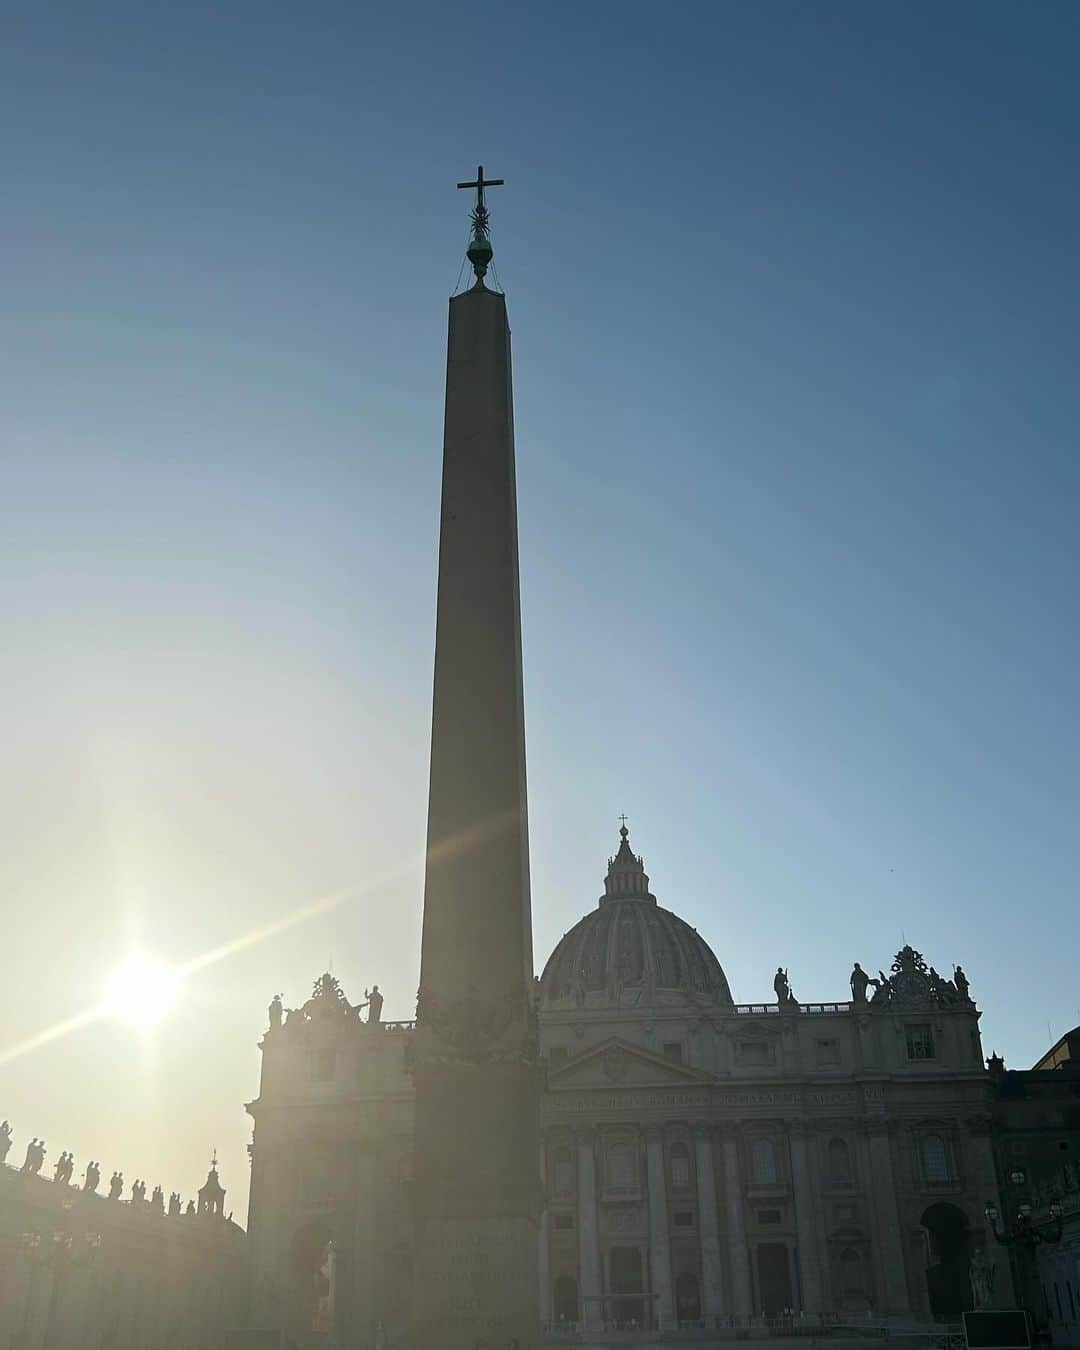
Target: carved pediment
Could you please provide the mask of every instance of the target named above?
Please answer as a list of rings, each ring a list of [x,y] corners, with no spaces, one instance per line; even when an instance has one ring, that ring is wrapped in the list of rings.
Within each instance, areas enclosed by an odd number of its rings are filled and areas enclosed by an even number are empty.
[[[676,1062],[617,1037],[612,1037],[603,1043],[575,1057],[560,1067],[549,1070],[548,1083],[550,1090],[597,1088],[682,1085],[713,1082],[712,1075]]]

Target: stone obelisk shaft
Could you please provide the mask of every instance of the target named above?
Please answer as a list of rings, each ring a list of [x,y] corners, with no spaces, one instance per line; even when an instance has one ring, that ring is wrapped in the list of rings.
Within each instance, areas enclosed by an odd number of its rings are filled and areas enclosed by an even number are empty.
[[[413,1072],[416,1094],[414,1194],[417,1244],[414,1305],[417,1350],[472,1350],[478,1344],[531,1346],[537,1337],[537,1076],[530,1001],[532,968],[515,474],[509,331],[504,298],[479,286],[450,301],[429,809],[420,988]]]

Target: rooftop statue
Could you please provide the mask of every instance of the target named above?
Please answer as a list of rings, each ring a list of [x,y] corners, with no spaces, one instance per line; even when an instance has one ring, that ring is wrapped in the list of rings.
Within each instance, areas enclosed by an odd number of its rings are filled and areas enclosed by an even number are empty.
[[[5,1119],[0,1125],[0,1164],[4,1163],[12,1145],[12,1130],[9,1122]]]
[[[168,1204],[168,1214],[172,1217],[181,1215],[181,1198],[179,1192],[171,1192]]]
[[[787,969],[778,966],[773,985],[779,1007],[783,1010],[792,1011],[798,1011],[799,1005],[790,987]]]
[[[862,968],[860,963],[856,960],[850,978],[850,984],[853,1002],[865,1004],[867,1000],[866,991],[871,982],[870,978]]]
[[[44,1141],[35,1137],[27,1146],[26,1156],[21,1170],[25,1173],[38,1174],[43,1163],[46,1151]]]
[[[88,1192],[95,1193],[100,1183],[100,1164],[94,1160],[88,1163],[84,1177],[84,1184],[83,1189]]]
[[[278,993],[273,996],[268,1010],[270,1030],[275,1030],[281,1027],[283,1016],[283,1007],[281,995],[282,994]]]
[[[370,1027],[379,1027],[381,1023],[381,1016],[384,999],[380,992],[377,983],[369,990],[365,988],[365,1001],[357,1005],[358,1009],[369,1008],[369,1016],[366,1023]]]
[[[965,973],[960,965],[954,966],[954,982],[957,993],[960,999],[964,1001],[970,1001],[969,982]]]
[[[164,1214],[164,1200],[162,1186],[156,1185],[152,1192],[150,1203],[151,1207],[159,1214]]]
[[[110,1179],[108,1198],[111,1200],[119,1200],[121,1197],[124,1183],[123,1174],[119,1171],[114,1171]]]

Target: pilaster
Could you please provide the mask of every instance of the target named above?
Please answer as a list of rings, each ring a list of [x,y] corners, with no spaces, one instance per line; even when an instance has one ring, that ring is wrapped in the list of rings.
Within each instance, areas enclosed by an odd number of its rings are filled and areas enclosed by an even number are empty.
[[[596,1170],[596,1130],[591,1127],[581,1127],[575,1133],[577,1152],[579,1255],[580,1288],[583,1320],[587,1327],[599,1325],[601,1310],[599,1297],[602,1293],[597,1213]]]
[[[698,1218],[702,1267],[703,1297],[703,1312],[708,1319],[724,1312],[724,1296],[713,1148],[713,1128],[706,1122],[697,1122],[694,1127],[695,1156],[698,1202]]]
[[[646,1128],[648,1195],[649,1243],[652,1290],[657,1296],[655,1303],[658,1326],[662,1328],[669,1326],[673,1318],[671,1259],[664,1150],[664,1136],[662,1127],[654,1125]]]
[[[723,1157],[728,1244],[732,1275],[732,1311],[736,1317],[747,1318],[753,1313],[752,1288],[743,1206],[743,1193],[739,1154],[739,1135],[736,1127],[729,1125],[722,1128],[721,1136]]]
[[[889,1120],[882,1115],[864,1118],[861,1128],[868,1141],[870,1168],[870,1187],[876,1223],[878,1264],[885,1312],[892,1314],[905,1314],[911,1310],[906,1273],[906,1264],[892,1158]]]
[[[788,1122],[788,1133],[791,1158],[800,1278],[803,1311],[819,1314],[823,1311],[822,1276],[813,1187],[808,1156],[808,1142],[812,1137],[812,1131],[804,1121]]]

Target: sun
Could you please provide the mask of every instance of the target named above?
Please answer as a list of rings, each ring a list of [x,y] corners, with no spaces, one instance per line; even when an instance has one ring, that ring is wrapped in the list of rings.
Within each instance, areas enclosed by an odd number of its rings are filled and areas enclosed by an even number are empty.
[[[110,975],[106,985],[104,1009],[111,1015],[143,1028],[151,1026],[160,1020],[175,999],[180,981],[179,972],[145,952],[132,952]]]

